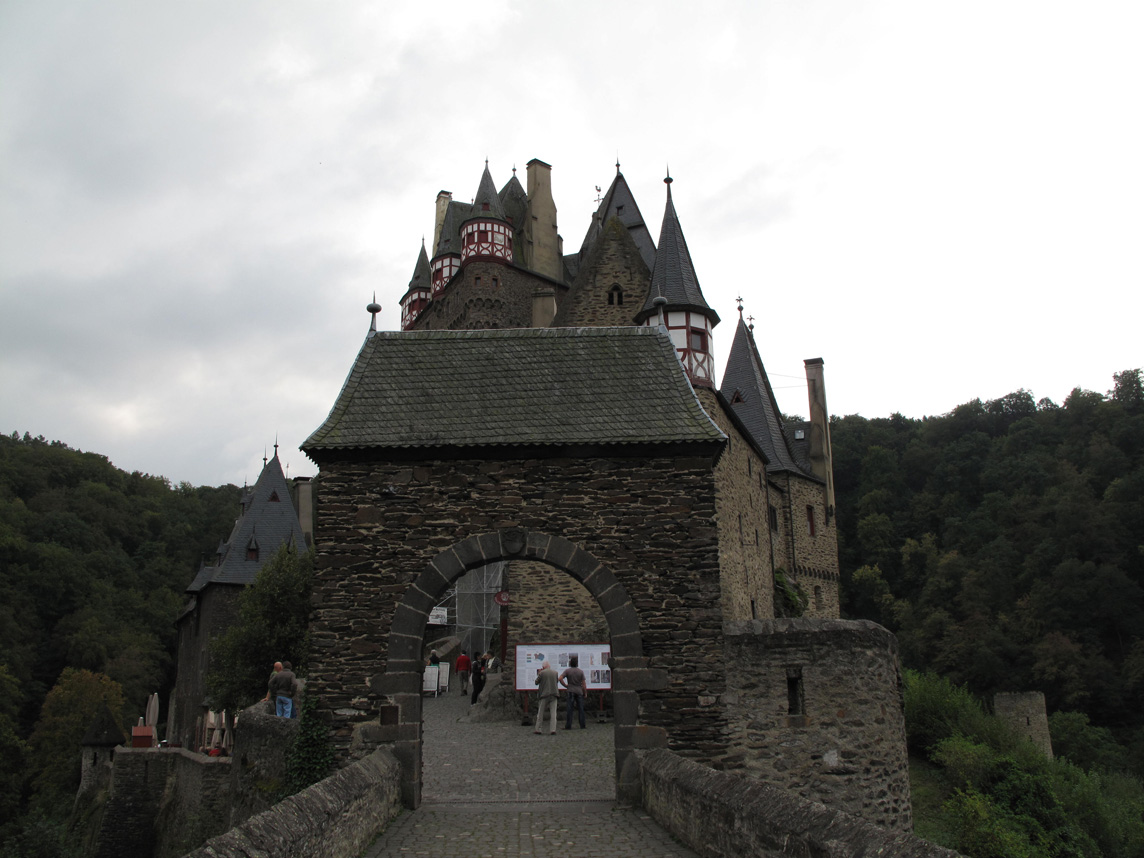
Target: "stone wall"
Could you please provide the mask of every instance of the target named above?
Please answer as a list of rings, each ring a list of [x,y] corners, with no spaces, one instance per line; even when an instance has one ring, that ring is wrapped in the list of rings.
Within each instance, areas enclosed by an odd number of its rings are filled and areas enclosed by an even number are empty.
[[[273,714],[273,703],[259,702],[244,710],[237,720],[232,760],[230,791],[233,796],[228,817],[230,825],[236,825],[272,806],[285,787],[287,752],[293,744],[299,728],[299,719],[280,718]]]
[[[159,749],[136,749],[123,747],[116,750],[109,794],[95,842],[94,858],[121,858],[125,856],[151,856],[156,848],[156,818],[169,777],[173,774],[178,753]]]
[[[771,534],[768,524],[765,467],[762,458],[746,441],[711,390],[699,389],[697,393],[704,408],[730,440],[715,469],[715,479],[721,579],[721,606],[725,620],[768,619],[774,617],[774,585]]]
[[[642,805],[662,827],[705,858],[745,855],[773,858],[781,856],[814,856],[818,858],[856,858],[883,855],[899,858],[957,858],[958,854],[909,834],[887,831],[835,808],[801,798],[793,793],[726,772],[718,772],[662,749],[639,753]]]
[[[177,624],[177,664],[176,685],[171,697],[173,704],[168,714],[167,738],[173,744],[197,751],[197,722],[207,711],[203,704],[206,696],[205,677],[209,667],[209,641],[230,627],[234,621],[237,609],[237,600],[243,588],[239,586],[211,584],[195,596],[195,607],[180,618]]]
[[[472,261],[465,265],[452,280],[443,293],[431,300],[418,317],[411,330],[526,328],[531,327],[533,294],[538,286],[555,289],[558,304],[563,298],[568,287],[531,273],[522,268],[491,261]]]
[[[172,769],[154,821],[156,842],[154,854],[156,858],[176,858],[210,838],[226,831],[231,825],[231,783],[232,767],[230,758],[213,758],[179,749],[166,752],[172,757]]]
[[[290,797],[189,853],[188,858],[249,858],[252,854],[268,858],[292,858],[303,855],[313,858],[342,858],[360,854],[400,811],[400,766],[387,750],[377,750],[364,759],[350,765],[300,793]]]
[[[587,259],[582,259],[576,279],[557,314],[553,325],[559,327],[602,326],[630,326],[646,301],[650,279],[650,273],[627,229],[618,218],[614,217],[607,222]],[[612,291],[618,286],[618,294]]]
[[[671,745],[712,760],[725,751],[726,725],[715,702],[723,690],[722,630],[711,461],[704,458],[588,458],[562,459],[429,461],[392,463],[344,460],[321,463],[323,494],[319,510],[318,567],[315,577],[310,681],[323,704],[340,757],[345,760],[355,724],[377,719],[380,705],[393,695],[382,686],[370,687],[371,681],[386,671],[393,617],[399,603],[435,557],[466,538],[513,527],[562,536],[605,566],[620,584],[609,597],[638,619],[637,631],[647,668],[664,670],[666,688],[641,692],[638,707],[642,723],[663,728]],[[435,573],[425,597],[436,598],[463,569],[450,569],[448,582]],[[419,746],[419,720],[402,715],[403,739]],[[419,698],[402,687],[408,707],[419,706]]]
[[[896,639],[885,629],[869,621],[795,619],[728,623],[725,655],[729,666],[727,691],[723,698],[737,755],[725,762],[756,779],[812,800],[822,801],[887,829],[909,831],[912,826],[905,727]]]
[[[607,621],[595,600],[587,590],[568,575],[545,564],[532,562],[517,562],[509,565],[506,581],[512,593],[512,602],[508,610],[508,642],[506,667],[511,668],[515,654],[515,646],[522,643],[591,642],[607,641],[609,633]]]
[[[994,696],[994,714],[1010,725],[1017,733],[1030,739],[1049,759],[1053,759],[1053,754],[1044,694],[1040,692],[1026,692],[1022,693],[999,693]]]

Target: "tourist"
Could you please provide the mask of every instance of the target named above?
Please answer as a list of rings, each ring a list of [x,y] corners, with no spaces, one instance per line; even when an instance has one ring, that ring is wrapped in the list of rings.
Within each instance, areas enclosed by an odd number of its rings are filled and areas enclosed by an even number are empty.
[[[549,735],[556,735],[558,697],[559,687],[557,673],[551,667],[550,662],[545,660],[534,682],[538,687],[538,709],[534,734],[542,734],[542,726],[546,707],[550,710],[549,725]]]
[[[487,662],[486,656],[480,654],[472,663],[471,669],[472,691],[470,704],[473,705],[477,702],[486,682]]]
[[[276,716],[286,718],[291,718],[293,709],[293,699],[295,691],[295,676],[291,669],[291,663],[287,661],[282,663],[282,669],[274,674],[269,683],[268,694],[274,698],[276,703]]]
[[[466,651],[463,650],[456,660],[455,667],[460,679],[461,689],[461,693],[465,695],[468,691],[468,687],[471,665],[471,660]]]
[[[428,661],[428,666],[439,666],[440,662],[439,656],[436,650],[431,650]]]
[[[263,702],[271,702],[271,693],[269,689],[269,684],[283,668],[282,662],[276,661],[273,665],[271,674],[268,680],[268,689],[266,695],[263,699]]]
[[[572,655],[569,659],[570,666],[559,676],[559,683],[569,691],[566,719],[565,730],[571,730],[573,710],[574,706],[578,708],[579,714],[579,723],[581,730],[586,727],[585,709],[584,704],[587,690],[585,673],[578,667],[578,655]]]

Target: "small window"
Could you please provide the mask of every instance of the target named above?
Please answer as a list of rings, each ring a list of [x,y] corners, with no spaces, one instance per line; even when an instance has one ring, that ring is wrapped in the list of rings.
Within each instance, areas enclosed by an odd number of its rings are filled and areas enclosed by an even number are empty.
[[[816,585],[813,589],[813,593],[814,603],[816,611],[821,611],[823,607],[822,586]]]
[[[608,305],[619,306],[623,306],[623,293],[621,288],[618,284],[612,286],[608,294]]]
[[[750,600],[751,615],[752,619],[758,619],[757,614],[756,601],[753,599]]]
[[[750,457],[748,457],[748,476],[752,476],[752,461]]]
[[[810,536],[814,537],[816,534],[814,507],[807,504],[806,511],[808,527],[808,532]]]
[[[483,202],[482,205],[482,211],[489,211],[490,209],[490,203],[488,202]]]
[[[280,500],[276,490],[274,490],[268,500],[274,503],[280,502]]]
[[[707,337],[706,332],[694,328],[690,330],[689,345],[690,349],[694,351],[707,351]]]
[[[497,289],[499,285],[499,281],[497,277],[493,277],[492,280],[492,287],[493,289]]]
[[[257,561],[259,556],[259,552],[257,547],[249,547],[246,552],[246,559],[249,561]]]
[[[488,230],[478,230],[478,240],[481,242],[488,242]]]
[[[794,438],[797,440],[805,440],[805,430],[801,429],[794,430]]]
[[[802,672],[801,668],[787,668],[788,715],[795,716],[801,716],[805,714],[805,708]]]
[[[778,515],[777,508],[772,504],[768,504],[768,522],[771,530],[777,532],[779,528],[778,525]]]

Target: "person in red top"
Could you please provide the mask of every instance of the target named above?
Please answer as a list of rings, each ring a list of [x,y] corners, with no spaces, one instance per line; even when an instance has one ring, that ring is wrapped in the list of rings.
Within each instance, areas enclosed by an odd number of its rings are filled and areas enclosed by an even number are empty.
[[[467,694],[471,667],[471,660],[465,651],[462,651],[456,660],[455,664],[455,668],[459,676],[461,684],[461,694]]]

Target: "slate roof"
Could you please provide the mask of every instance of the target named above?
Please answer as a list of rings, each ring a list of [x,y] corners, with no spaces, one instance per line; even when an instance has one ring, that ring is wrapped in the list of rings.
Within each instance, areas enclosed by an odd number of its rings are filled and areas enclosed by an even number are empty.
[[[510,220],[516,229],[524,228],[528,202],[527,194],[514,172],[512,177],[499,192],[498,196],[503,208],[506,219]]]
[[[434,252],[434,257],[448,254],[461,255],[460,226],[470,215],[472,208],[469,204],[456,201],[450,201],[447,206],[445,216],[443,220],[441,234]]]
[[[656,327],[380,332],[367,339],[326,421],[301,445],[304,452],[361,448],[502,447],[524,445],[620,445],[689,442],[721,444],[726,438],[703,410],[685,375],[668,336]]]
[[[661,295],[668,301],[667,308],[686,308],[702,310],[715,324],[719,321],[718,316],[707,304],[702,293],[672,199],[670,187],[671,181],[669,176],[667,183],[667,199],[648,296],[644,306],[636,317],[637,323],[657,311],[652,300]]]
[[[289,487],[276,454],[265,465],[256,483],[243,498],[242,511],[228,539],[220,547],[216,565],[202,567],[188,588],[187,592],[197,592],[209,584],[227,584],[246,585],[252,583],[260,567],[277,552],[282,544],[292,542],[299,553],[306,550],[304,535],[291,499]],[[247,548],[258,547],[258,559],[247,559]]]
[[[470,218],[483,217],[489,217],[506,220],[505,211],[490,174],[486,163],[470,213]],[[483,209],[487,202],[488,210]]]
[[[783,430],[780,411],[752,334],[745,322],[740,317],[719,392],[740,419],[769,460],[768,471],[809,473],[800,467]]]
[[[406,292],[401,299],[402,303],[410,293],[417,289],[423,289],[427,290],[431,288],[431,270],[425,246],[423,241],[413,274]]]
[[[611,217],[619,217],[621,221],[628,229],[649,271],[653,270],[656,256],[656,246],[632,193],[623,175],[617,169],[617,174],[608,190],[603,197],[581,246],[578,257],[586,258],[589,251],[602,232],[604,226]]]

